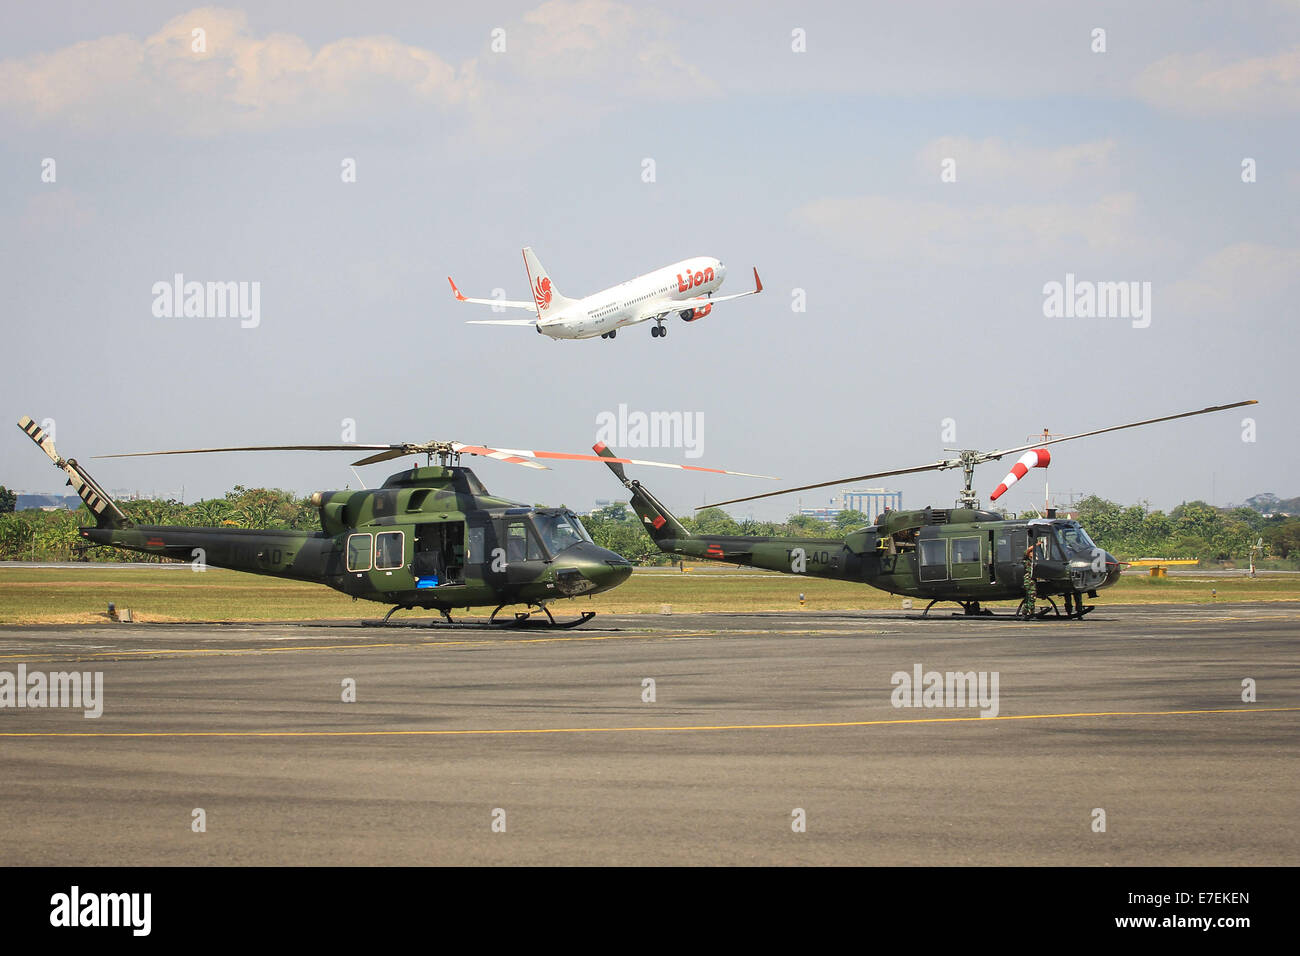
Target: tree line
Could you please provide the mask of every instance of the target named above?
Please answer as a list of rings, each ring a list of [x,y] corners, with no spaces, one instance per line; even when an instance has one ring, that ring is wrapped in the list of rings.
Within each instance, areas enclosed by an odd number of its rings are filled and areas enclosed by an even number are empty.
[[[1245,562],[1252,546],[1262,539],[1264,549],[1256,556],[1300,567],[1300,517],[1267,517],[1252,507],[1217,508],[1199,500],[1181,504],[1167,513],[1140,505],[1126,506],[1091,495],[1077,503],[1079,519],[1097,544],[1124,560],[1152,557]],[[308,500],[283,489],[246,488],[238,485],[223,497],[186,504],[173,500],[120,501],[119,506],[135,523],[158,525],[319,530],[319,513]],[[160,560],[109,548],[78,551],[77,527],[91,523],[85,510],[14,511],[14,495],[0,486],[0,560],[68,561],[81,559],[108,562]],[[679,520],[694,533],[757,536],[842,538],[870,521],[859,511],[844,511],[831,522],[800,514],[778,522],[735,518],[715,507]],[[677,559],[658,550],[633,512],[621,502],[598,510],[582,519],[596,543],[640,563],[671,563]],[[1018,517],[1038,517],[1032,509]]]

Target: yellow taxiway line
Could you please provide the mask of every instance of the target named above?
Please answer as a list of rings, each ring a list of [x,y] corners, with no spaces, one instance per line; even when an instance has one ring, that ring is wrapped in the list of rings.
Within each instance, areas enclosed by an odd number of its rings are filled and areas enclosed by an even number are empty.
[[[65,732],[0,732],[0,738],[193,738],[214,737],[237,738],[294,738],[532,735],[760,730],[839,728],[897,725],[958,723],[976,723],[990,725],[1000,721],[1013,721],[1121,717],[1151,717],[1300,712],[1300,707],[1271,707],[1166,711],[1090,712],[1051,714],[893,719],[857,721],[765,724],[678,725],[556,728],[425,730],[289,731]]]

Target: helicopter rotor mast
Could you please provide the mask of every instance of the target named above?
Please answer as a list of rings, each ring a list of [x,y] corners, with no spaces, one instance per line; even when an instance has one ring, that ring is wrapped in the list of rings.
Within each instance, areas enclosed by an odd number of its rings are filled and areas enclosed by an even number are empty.
[[[944,470],[954,467],[961,467],[963,472],[963,486],[956,501],[957,506],[974,509],[978,509],[980,502],[978,497],[973,490],[974,469],[976,465],[984,461],[993,460],[992,456],[987,453],[981,453],[976,450],[960,450],[958,458],[948,460],[940,465],[936,470]]]

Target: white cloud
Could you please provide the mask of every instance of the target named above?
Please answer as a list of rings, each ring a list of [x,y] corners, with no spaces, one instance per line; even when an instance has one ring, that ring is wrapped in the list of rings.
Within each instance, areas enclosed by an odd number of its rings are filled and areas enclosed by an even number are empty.
[[[606,0],[549,0],[523,16],[522,41],[513,47],[512,62],[526,75],[535,79],[546,78],[589,86],[595,80],[607,89],[611,88],[647,98],[666,99],[696,95],[713,95],[719,91],[719,85],[681,55],[669,18],[662,11]]]
[[[1293,112],[1300,107],[1300,45],[1279,53],[1227,62],[1217,55],[1206,53],[1173,55],[1156,62],[1141,73],[1134,83],[1138,96],[1153,106],[1198,116],[1232,113],[1259,114]]]
[[[1137,247],[1134,224],[1137,202],[1133,193],[1115,193],[1089,203],[946,203],[878,195],[847,198],[827,198],[807,203],[793,212],[794,222],[834,244],[868,259],[894,260],[919,257],[942,263],[979,262],[987,264],[1039,260],[1073,247],[1114,252]]]
[[[466,78],[434,54],[384,36],[344,38],[312,49],[302,38],[287,34],[252,35],[243,11],[206,6],[176,17],[143,41],[123,34],[82,42],[55,51],[0,63],[0,108],[34,122],[55,122],[74,129],[95,131],[164,122],[169,131],[201,136],[239,130],[300,126],[361,115],[380,104],[446,107],[460,103],[470,92]],[[194,29],[204,30],[205,51],[197,52],[192,47]]]
[[[1290,303],[1291,321],[1296,319],[1293,295],[1287,295],[1288,290],[1295,290],[1300,280],[1300,248],[1282,247],[1250,242],[1240,242],[1225,247],[1203,258],[1189,276],[1173,284],[1171,288],[1171,305],[1184,310],[1216,312],[1223,310],[1239,312],[1244,306],[1283,301]],[[1250,316],[1240,315],[1241,320],[1249,320]]]
[[[957,182],[967,185],[1015,184],[1062,185],[1103,175],[1109,171],[1117,142],[1110,139],[1052,148],[1010,143],[995,137],[978,140],[959,136],[944,136],[927,143],[917,155],[927,178],[938,181],[941,161],[951,158],[956,162]]]
[[[508,51],[451,64],[432,51],[382,35],[339,38],[314,48],[301,37],[286,33],[255,34],[242,10],[202,7],[176,17],[142,40],[125,34],[101,37],[48,52],[0,62],[0,112],[30,123],[55,123],[67,129],[93,132],[154,126],[173,134],[201,137],[236,131],[300,128],[474,107],[474,115],[502,127],[531,102],[519,87],[531,89],[533,105],[541,95],[591,99],[595,76],[601,100],[613,103],[622,95],[662,100],[717,92],[717,85],[675,51],[668,27],[657,13],[609,0],[549,0],[507,28]],[[195,52],[193,30],[205,30],[206,50]]]

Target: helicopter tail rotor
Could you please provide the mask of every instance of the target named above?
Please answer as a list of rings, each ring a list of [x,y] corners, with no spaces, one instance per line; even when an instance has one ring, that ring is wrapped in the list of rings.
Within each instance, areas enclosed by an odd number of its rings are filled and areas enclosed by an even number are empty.
[[[64,459],[58,455],[51,437],[30,417],[24,416],[16,424],[44,451],[54,464],[68,476],[68,483],[83,501],[94,517],[98,528],[121,528],[129,526],[131,522],[103,488],[73,459]]]

